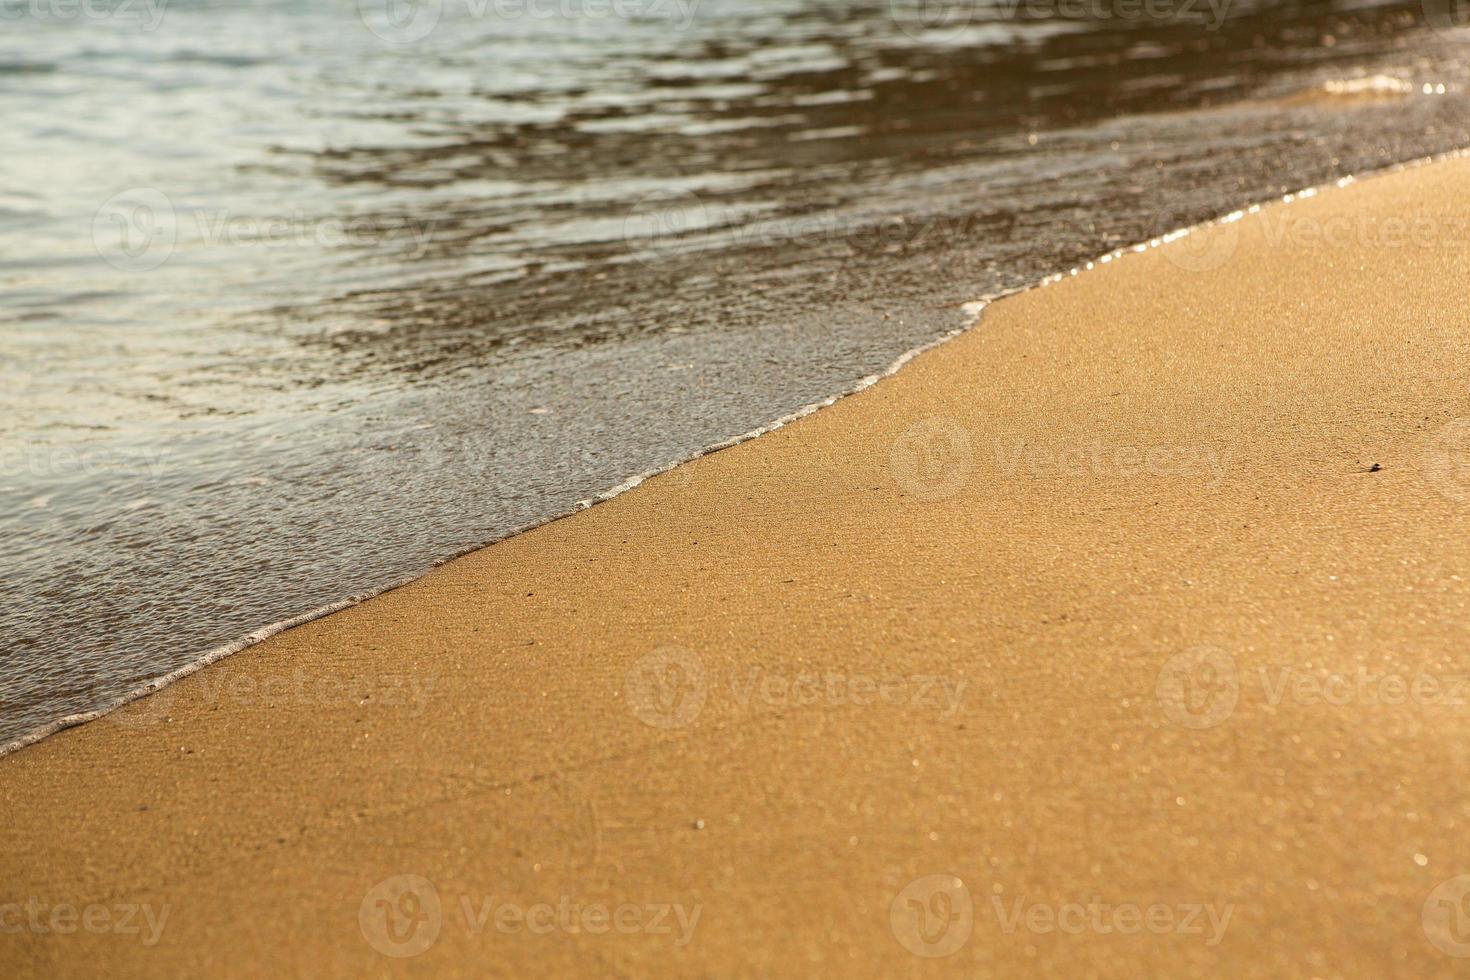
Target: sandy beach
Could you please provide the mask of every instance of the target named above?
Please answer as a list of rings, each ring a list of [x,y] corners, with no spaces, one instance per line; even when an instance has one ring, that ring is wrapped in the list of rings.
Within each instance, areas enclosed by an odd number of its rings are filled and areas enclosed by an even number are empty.
[[[1470,699],[1464,631],[1470,619],[1470,344],[1464,292],[1470,277],[1470,161],[1456,159],[1371,178],[1265,209],[992,304],[975,327],[865,391],[763,437],[689,463],[611,501],[454,561],[408,586],[270,639],[106,717],[0,759],[0,975],[869,976],[1452,976],[1470,957],[1470,806],[1463,791]]]

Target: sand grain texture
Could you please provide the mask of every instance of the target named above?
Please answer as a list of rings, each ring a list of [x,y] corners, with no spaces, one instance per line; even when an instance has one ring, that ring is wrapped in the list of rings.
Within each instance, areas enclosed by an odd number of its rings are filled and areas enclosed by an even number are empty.
[[[0,976],[327,975],[1087,975],[1454,976],[1469,964],[1434,945],[1470,944],[1452,879],[1470,873],[1470,703],[1454,679],[1470,674],[1470,476],[1460,419],[1470,416],[1469,163],[1456,159],[1334,189],[994,304],[978,327],[865,392],[762,438],[693,462],[608,503],[457,560],[413,584],[270,640],[115,714],[0,760],[0,900],[170,906],[156,946],[128,934],[0,932]],[[694,928],[504,931],[464,913],[562,900],[579,904],[699,907]],[[1199,931],[1046,929],[1046,912],[1011,923],[1012,910],[1090,901],[1233,910],[1221,937],[1200,913]],[[441,901],[433,942],[415,957],[387,957],[363,935],[379,881],[421,875]],[[904,935],[909,897],[942,914],[929,882],[895,896],[929,874],[962,880],[974,914]],[[1418,245],[1392,238],[1390,217],[1437,229]],[[1308,234],[1352,220],[1347,242],[1310,244]],[[1401,704],[1384,674],[1420,684]],[[1340,674],[1315,700],[1311,683]]]

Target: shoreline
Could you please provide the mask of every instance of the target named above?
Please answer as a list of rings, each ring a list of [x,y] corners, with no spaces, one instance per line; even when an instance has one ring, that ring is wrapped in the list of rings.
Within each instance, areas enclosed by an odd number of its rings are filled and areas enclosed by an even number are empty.
[[[193,661],[148,681],[105,706],[60,718],[33,732],[0,745],[0,759],[68,729],[96,721],[125,706],[150,695],[229,656],[251,648],[283,632],[355,606],[415,582],[439,568],[472,553],[567,518],[639,487],[646,481],[701,458],[766,435],[897,374],[912,359],[958,337],[980,325],[986,308],[995,302],[1060,282],[1132,253],[1161,247],[1188,236],[1274,205],[1284,204],[1364,180],[1470,156],[1470,147],[1394,163],[1386,167],[1289,192],[1272,200],[1255,202],[1203,222],[1114,249],[1070,270],[1052,273],[1035,282],[959,304],[964,323],[930,341],[901,353],[885,370],[859,378],[848,387],[815,402],[809,403],[768,423],[704,447],[692,455],[631,476],[616,485],[577,502],[572,509],[511,530],[501,536],[480,542],[436,560],[429,568],[367,592],[356,593],[254,629],[241,638],[204,651]]]
[[[2,759],[7,893],[0,897],[0,957],[7,973],[232,973],[247,949],[259,973],[768,973],[780,969],[904,976],[931,960],[972,973],[1453,975],[1469,951],[1450,916],[1470,881],[1469,810],[1454,785],[1464,763],[1461,635],[1470,605],[1470,484],[1463,466],[1470,346],[1460,297],[1470,254],[1364,240],[1312,245],[1257,216],[1284,212],[1318,232],[1347,216],[1462,227],[1468,160],[1458,154],[1258,208],[1110,258],[990,303],[982,322],[827,410],[665,472],[601,504],[464,555],[399,588],[292,629],[87,725],[61,732]],[[53,929],[43,910],[123,907],[158,930]]]

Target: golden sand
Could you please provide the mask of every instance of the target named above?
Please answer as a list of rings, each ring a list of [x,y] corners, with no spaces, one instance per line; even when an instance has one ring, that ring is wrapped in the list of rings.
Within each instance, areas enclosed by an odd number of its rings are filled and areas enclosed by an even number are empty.
[[[1470,654],[1470,465],[1470,307],[1470,163],[1459,159],[1368,180],[1257,213],[993,305],[975,330],[918,358],[898,375],[782,430],[679,468],[603,505],[462,558],[403,588],[279,636],[111,715],[0,760],[0,976],[334,975],[1096,975],[1447,976],[1470,968]]]

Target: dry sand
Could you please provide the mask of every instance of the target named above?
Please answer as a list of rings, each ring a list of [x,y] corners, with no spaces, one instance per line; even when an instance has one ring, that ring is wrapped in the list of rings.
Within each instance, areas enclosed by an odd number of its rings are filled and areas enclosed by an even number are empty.
[[[1470,759],[1470,468],[1459,448],[1470,444],[1469,162],[1458,159],[1330,190],[996,303],[975,330],[915,360],[896,377],[773,434],[686,465],[608,503],[465,557],[404,588],[280,636],[109,716],[1,760],[0,975],[1086,975],[1449,976],[1470,966],[1470,801],[1463,783]]]

